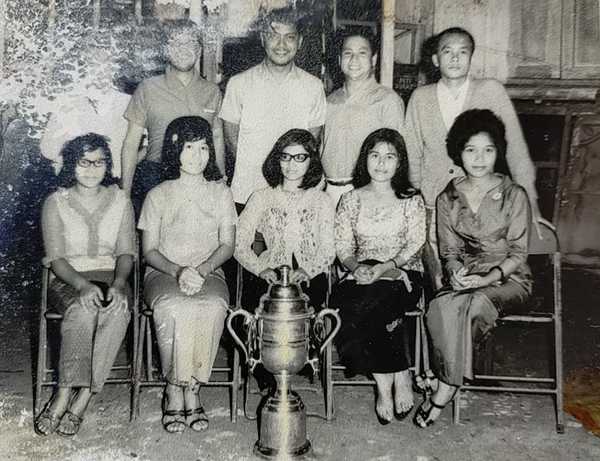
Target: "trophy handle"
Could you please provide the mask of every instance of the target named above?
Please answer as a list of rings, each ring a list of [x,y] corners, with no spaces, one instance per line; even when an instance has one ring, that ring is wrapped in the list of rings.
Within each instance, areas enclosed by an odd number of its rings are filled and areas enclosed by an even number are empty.
[[[240,346],[244,353],[245,357],[245,362],[249,364],[251,372],[258,362],[258,361],[251,356],[248,349],[252,343],[252,337],[254,329],[252,327],[255,322],[253,315],[243,309],[238,309],[230,314],[227,319],[227,328],[235,342]],[[248,348],[244,344],[238,336],[232,323],[234,318],[240,315],[245,316],[245,322],[249,324],[250,326],[248,330]]]
[[[313,332],[315,329],[316,325],[323,322],[323,317],[330,316],[335,318],[336,322],[335,326],[331,332],[324,340],[320,347],[319,352],[320,356],[324,352],[325,348],[329,345],[338,332],[341,326],[341,320],[339,315],[337,309],[325,308],[320,311],[317,315],[315,319],[313,326]]]

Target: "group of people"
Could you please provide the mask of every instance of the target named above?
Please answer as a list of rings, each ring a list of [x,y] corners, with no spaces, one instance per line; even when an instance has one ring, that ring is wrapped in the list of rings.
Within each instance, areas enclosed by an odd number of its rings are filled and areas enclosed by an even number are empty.
[[[169,63],[166,73],[140,83],[124,115],[129,124],[122,150],[122,189],[113,176],[108,138],[96,132],[74,138],[63,146],[59,189],[47,198],[41,215],[46,255],[43,262],[54,274],[48,292],[49,308],[63,312],[57,391],[35,421],[36,433],[77,434],[91,396],[101,390],[128,327],[132,298],[127,279],[137,255],[135,225],[140,229],[145,273],[142,298],[153,313],[162,371],[166,384],[162,405],[162,424],[167,432],[205,431],[209,422],[199,398],[200,387],[209,380],[229,306],[229,290],[222,266],[234,257],[259,287],[243,299],[245,309],[254,309],[267,284],[278,280],[277,268],[284,264],[292,267],[291,281],[302,286],[316,310],[324,304],[334,261],[338,267],[329,305],[338,309],[343,323],[334,342],[347,373],[372,375],[377,383],[376,415],[381,424],[408,417],[414,407],[404,313],[419,304],[427,276],[436,291],[426,314],[438,387],[417,409],[412,421],[423,428],[433,424],[464,378],[472,378],[472,346],[492,328],[499,315],[520,309],[531,293],[531,276],[526,264],[530,227],[540,219],[534,184],[535,172],[514,109],[502,85],[492,80],[479,80],[468,77],[475,41],[465,29],[451,28],[438,34],[433,63],[440,69],[441,81],[415,89],[405,116],[403,100],[392,90],[377,83],[374,76],[378,50],[370,33],[352,30],[340,38],[339,63],[346,82],[326,99],[321,82],[293,64],[303,38],[291,10],[273,11],[260,34],[265,52],[264,62],[230,79],[223,101],[217,87],[201,78],[195,68],[201,49],[196,28],[178,23],[169,31],[166,52]],[[230,188],[224,174],[225,148],[236,161]],[[148,131],[148,155],[140,162],[137,153],[144,130]]]

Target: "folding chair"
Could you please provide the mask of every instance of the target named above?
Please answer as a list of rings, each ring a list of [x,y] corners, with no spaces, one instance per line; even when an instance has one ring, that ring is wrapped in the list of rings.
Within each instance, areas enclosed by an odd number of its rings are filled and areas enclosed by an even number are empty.
[[[325,403],[326,420],[330,421],[334,419],[334,396],[333,394],[334,386],[376,386],[376,380],[367,378],[363,379],[336,379],[333,372],[344,372],[347,368],[338,362],[337,357],[334,359],[334,349],[331,343],[325,350],[323,361],[323,370],[322,375]],[[423,293],[418,303],[417,309],[405,312],[406,317],[415,319],[414,363],[410,368],[417,380],[420,376],[422,371],[421,360],[422,355],[426,373],[429,371],[428,350],[426,331],[423,319],[425,308],[425,298]],[[335,309],[337,306],[329,306]],[[329,294],[331,291],[331,286],[330,284]]]
[[[48,311],[47,306],[47,300],[50,277],[50,270],[44,266],[42,276],[42,291],[41,296],[38,341],[38,349],[36,373],[34,388],[34,415],[38,415],[41,409],[42,393],[43,388],[56,386],[58,381],[56,376],[57,370],[53,367],[54,359],[49,342],[57,342],[58,334],[51,338],[48,338],[49,322],[57,326],[63,319],[62,314]],[[128,362],[123,364],[114,364],[105,384],[130,384],[132,393],[135,388],[137,379],[134,366],[137,347],[137,329],[139,278],[139,266],[136,259],[131,277],[133,278],[133,302],[131,306],[131,322],[129,328],[132,343],[128,350]],[[133,417],[133,408],[130,406],[130,421]]]
[[[159,368],[154,365],[154,345],[155,341],[153,327],[153,311],[143,302],[141,311],[139,315],[139,325],[135,368],[138,378],[134,387],[132,401],[132,408],[133,420],[139,415],[139,400],[142,387],[164,387],[167,383],[162,377]],[[206,387],[227,387],[230,391],[230,418],[233,423],[237,421],[238,390],[241,383],[241,373],[238,350],[230,340],[230,344],[224,344],[225,331],[221,339],[221,346],[229,350],[233,349],[231,358],[227,353],[231,366],[213,366],[211,373],[211,378],[215,375],[223,375],[230,376],[230,379],[211,379],[201,386]],[[145,372],[142,376],[142,366],[145,362]]]
[[[530,310],[523,314],[517,315],[506,315],[497,320],[497,324],[545,325],[553,328],[553,376],[544,377],[512,376],[505,376],[490,374],[476,374],[474,378],[481,381],[514,382],[516,385],[504,387],[496,385],[472,385],[464,384],[455,395],[453,403],[454,423],[458,423],[460,419],[460,392],[465,390],[477,391],[509,392],[539,394],[548,394],[554,396],[556,408],[556,433],[564,433],[563,402],[562,328],[561,270],[561,257],[558,238],[555,231],[550,227],[542,224],[542,240],[538,236],[536,231],[532,229],[529,247],[529,256],[546,256],[552,269],[553,298],[551,310],[542,310],[536,305],[531,306]],[[529,384],[535,386],[525,387],[518,384]],[[489,361],[493,364],[493,355]],[[494,347],[490,347],[492,355]]]

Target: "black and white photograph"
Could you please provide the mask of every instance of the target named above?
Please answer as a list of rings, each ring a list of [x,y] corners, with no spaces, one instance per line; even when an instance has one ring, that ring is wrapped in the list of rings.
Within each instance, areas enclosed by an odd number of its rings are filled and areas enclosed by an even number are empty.
[[[600,51],[600,0],[0,0],[0,459],[14,461],[248,461],[252,460],[415,461],[600,460],[600,221]]]

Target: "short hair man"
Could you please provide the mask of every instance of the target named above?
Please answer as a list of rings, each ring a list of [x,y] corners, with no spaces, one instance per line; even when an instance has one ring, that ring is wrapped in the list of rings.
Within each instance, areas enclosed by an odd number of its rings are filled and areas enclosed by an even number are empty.
[[[381,128],[390,128],[401,131],[404,120],[404,104],[400,96],[392,89],[379,84],[375,79],[374,73],[377,60],[377,43],[373,35],[368,30],[352,29],[341,34],[339,38],[340,47],[339,62],[345,81],[343,86],[332,93],[327,99],[327,109],[322,151],[322,160],[327,182],[327,190],[335,204],[343,193],[352,189],[351,183],[353,170],[363,142],[370,133]]]
[[[441,284],[441,268],[437,254],[437,244],[434,213],[436,199],[452,178],[464,175],[462,169],[454,164],[447,154],[446,135],[458,115],[468,109],[490,109],[503,121],[506,128],[507,149],[506,158],[513,179],[527,190],[531,204],[534,220],[542,219],[537,204],[537,194],[535,186],[535,167],[531,159],[515,109],[502,84],[492,79],[475,79],[469,77],[472,56],[475,49],[475,40],[469,32],[461,28],[454,27],[438,33],[436,51],[432,57],[433,64],[440,70],[441,78],[437,83],[418,88],[413,92],[408,105],[404,130],[407,148],[411,181],[423,194],[428,213],[429,270],[436,275],[435,285]]]
[[[144,80],[140,83],[132,97],[124,116],[128,121],[128,128],[121,152],[123,187],[127,192],[133,190],[134,204],[138,212],[146,193],[161,181],[160,163],[164,134],[167,126],[173,120],[182,116],[194,115],[203,117],[212,125],[217,164],[224,173],[224,146],[221,121],[217,117],[222,99],[220,91],[216,84],[207,81],[200,76],[196,68],[202,49],[199,30],[193,22],[184,20],[173,22],[168,29],[164,51],[169,64],[164,74]],[[138,164],[138,149],[145,128],[148,133],[148,151],[145,159]]]
[[[294,60],[302,42],[302,37],[297,25],[297,13],[290,8],[272,11],[267,17],[262,28],[261,38],[266,58],[259,64],[231,78],[228,83],[220,115],[224,122],[225,139],[229,149],[235,160],[235,169],[231,187],[234,199],[240,211],[253,191],[268,187],[260,168],[277,139],[288,130],[294,128],[309,129],[317,138],[325,119],[325,94],[320,80],[296,66]]]

